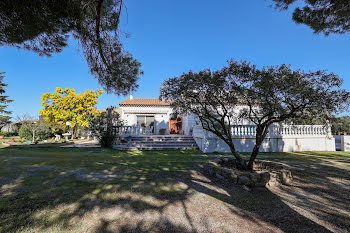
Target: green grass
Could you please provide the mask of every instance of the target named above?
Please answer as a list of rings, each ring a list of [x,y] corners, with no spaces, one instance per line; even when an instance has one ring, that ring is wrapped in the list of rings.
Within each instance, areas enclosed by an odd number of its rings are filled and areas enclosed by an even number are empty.
[[[29,225],[35,229],[45,231],[46,227],[50,228],[54,225],[59,228],[64,228],[64,222],[70,218],[72,214],[57,216],[58,220],[46,217],[50,213],[49,209],[53,205],[63,204],[67,206],[71,204],[83,205],[91,193],[97,192],[100,199],[108,199],[110,195],[119,198],[126,192],[132,190],[143,195],[163,196],[170,192],[175,193],[182,189],[176,183],[172,183],[169,179],[184,174],[196,164],[206,162],[207,158],[199,151],[120,151],[108,149],[76,148],[63,148],[53,147],[39,148],[17,147],[13,148],[9,147],[0,150],[0,180],[2,197],[0,201],[0,232],[22,231]],[[34,213],[45,210],[43,215],[38,218],[33,218]],[[116,177],[109,178],[105,171],[117,174]],[[98,178],[94,180],[86,178],[89,174]]]
[[[327,151],[307,151],[303,152],[278,152],[274,153],[268,152],[260,152],[257,157],[257,159],[261,160],[282,161],[298,161],[311,162],[330,161],[337,162],[350,163],[350,152],[336,151],[331,152]],[[209,155],[230,155],[230,153],[212,153]],[[249,159],[250,154],[248,153],[242,153],[243,157],[247,159]]]
[[[142,199],[153,198],[163,202],[186,200],[191,193],[183,180],[191,179],[191,171],[195,165],[204,163],[213,158],[206,155],[197,150],[171,151],[122,151],[99,148],[70,148],[48,147],[39,148],[25,147],[7,147],[0,150],[0,232],[64,232],[70,229],[74,232],[90,231],[86,220],[77,221],[75,226],[70,225],[70,220],[79,217],[84,220],[85,214],[90,214],[94,207],[102,209],[117,204],[122,206],[126,203],[131,208],[137,212],[152,209],[158,210],[156,205],[151,205]],[[272,160],[319,161],[334,161],[350,163],[350,153],[338,152],[301,152],[299,153],[261,153],[258,158]],[[247,196],[240,196],[235,200],[243,200],[247,203]],[[130,193],[136,197],[141,197],[136,201],[130,197]],[[226,201],[230,197],[225,196],[222,200]],[[216,199],[221,196],[213,195]],[[257,194],[254,198],[259,199]]]

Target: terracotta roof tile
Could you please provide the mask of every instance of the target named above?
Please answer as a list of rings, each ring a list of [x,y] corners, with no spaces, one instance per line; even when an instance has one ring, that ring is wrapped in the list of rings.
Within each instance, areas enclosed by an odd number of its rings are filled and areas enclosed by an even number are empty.
[[[170,106],[170,102],[165,102],[158,99],[142,98],[135,98],[131,99],[127,99],[123,101],[118,105],[122,106]]]

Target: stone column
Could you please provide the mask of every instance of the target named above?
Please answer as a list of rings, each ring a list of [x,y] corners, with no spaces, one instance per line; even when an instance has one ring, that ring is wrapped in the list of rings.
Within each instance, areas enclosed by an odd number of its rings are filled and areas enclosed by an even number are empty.
[[[341,138],[341,150],[347,152],[349,152],[350,150],[350,135],[342,135]]]

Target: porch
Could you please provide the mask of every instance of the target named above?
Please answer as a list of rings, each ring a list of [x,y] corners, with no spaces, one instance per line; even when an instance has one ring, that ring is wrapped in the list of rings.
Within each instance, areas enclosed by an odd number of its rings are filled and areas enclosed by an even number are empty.
[[[168,122],[164,122],[151,121],[146,124],[141,123],[138,121],[136,125],[122,126],[118,128],[118,135],[121,136],[138,136],[159,135],[179,135],[184,134],[180,132],[182,127],[181,123],[181,119],[179,120],[175,120],[171,118]]]

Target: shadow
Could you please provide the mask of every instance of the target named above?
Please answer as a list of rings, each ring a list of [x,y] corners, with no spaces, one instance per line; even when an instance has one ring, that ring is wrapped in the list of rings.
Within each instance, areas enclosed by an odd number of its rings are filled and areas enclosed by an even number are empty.
[[[202,165],[209,159],[197,150],[183,151],[121,151],[99,148],[33,148],[29,151],[26,147],[2,149],[0,153],[0,232],[38,231],[109,232],[220,232],[240,231],[261,232],[275,231],[292,232],[332,232],[328,229],[343,231],[349,228],[349,218],[343,214],[350,212],[349,171],[325,164],[314,165],[306,164],[289,164],[295,175],[295,186],[285,186],[272,190],[253,190],[249,192],[227,181],[211,177],[205,171]]]
[[[350,217],[343,214],[339,214],[336,210],[331,211],[330,206],[350,213],[350,186],[347,187],[335,184],[326,177],[331,176],[342,177],[338,174],[345,172],[341,169],[330,169],[333,171],[325,176],[319,176],[320,171],[325,170],[327,166],[318,166],[311,169],[306,164],[302,166],[298,165],[296,171],[296,186],[286,186],[284,185],[279,188],[275,188],[271,191],[267,189],[254,189],[248,192],[238,186],[234,185],[228,181],[212,177],[201,168],[198,169],[206,179],[200,179],[193,183],[190,187],[199,192],[204,193],[217,199],[229,204],[232,214],[237,215],[244,219],[254,223],[260,226],[264,226],[264,223],[268,223],[276,227],[283,232],[333,232],[317,222],[313,219],[305,216],[305,210],[309,212],[306,216],[310,215],[314,215],[327,226],[333,225],[341,232],[347,232],[350,226]],[[300,169],[310,171],[307,175],[308,180],[299,178],[299,175],[305,175],[304,171],[300,172]],[[346,176],[349,185],[349,173]],[[208,184],[215,187],[217,189],[210,188]],[[224,192],[219,192],[215,189],[224,190]],[[322,183],[324,187],[316,186]],[[315,180],[315,176],[319,177]],[[313,183],[315,186],[309,185]],[[297,208],[290,208],[294,206]]]
[[[171,222],[167,220],[160,220],[147,226],[144,226],[148,224],[146,224],[142,221],[136,223],[130,224],[124,224],[117,229],[112,227],[114,225],[113,221],[107,221],[103,220],[101,224],[96,230],[95,232],[98,233],[112,233],[116,232],[125,233],[143,233],[154,232],[185,233],[197,233],[194,231],[190,231],[187,229],[183,227],[175,225]]]

